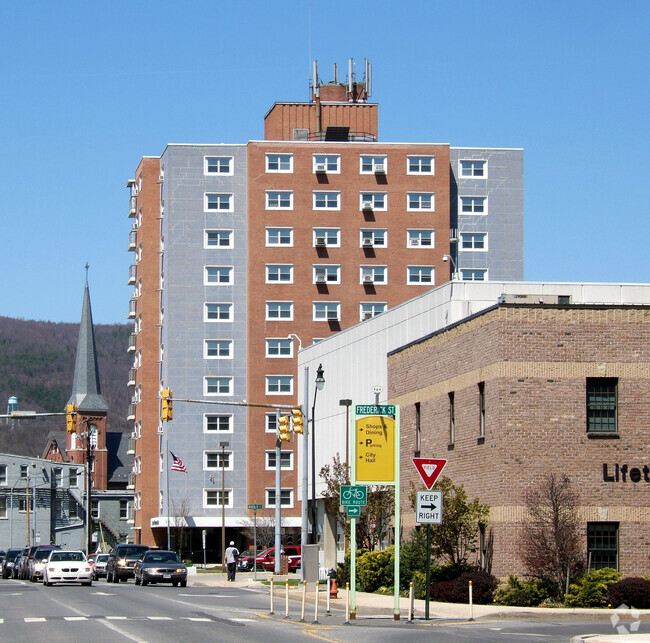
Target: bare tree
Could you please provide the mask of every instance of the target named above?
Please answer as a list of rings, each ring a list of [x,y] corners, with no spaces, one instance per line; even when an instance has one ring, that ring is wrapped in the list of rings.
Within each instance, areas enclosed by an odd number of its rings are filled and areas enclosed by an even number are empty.
[[[176,551],[180,553],[185,549],[189,549],[190,545],[190,534],[188,522],[188,518],[191,514],[191,502],[189,492],[186,492],[183,498],[175,498],[171,500],[171,530],[174,536],[175,547]]]
[[[243,523],[242,533],[250,542],[254,542],[255,531],[256,533],[258,547],[265,549],[274,546],[275,542],[275,516],[273,510],[268,510],[265,512],[258,511],[256,525],[255,527],[253,518],[247,518]],[[281,517],[281,529],[285,521]]]
[[[520,554],[528,573],[532,576],[550,582],[555,598],[561,598],[565,590],[568,576],[572,577],[584,569],[584,555],[580,523],[577,516],[579,496],[571,487],[570,479],[566,474],[558,475],[551,473],[544,478],[540,485],[527,491],[523,497],[528,511],[528,516],[524,523],[520,543]]]

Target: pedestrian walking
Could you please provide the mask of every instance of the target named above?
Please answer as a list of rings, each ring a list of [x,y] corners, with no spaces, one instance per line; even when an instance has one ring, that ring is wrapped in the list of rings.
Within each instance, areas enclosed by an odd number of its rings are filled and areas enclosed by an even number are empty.
[[[230,541],[230,546],[226,549],[227,577],[227,581],[235,581],[235,578],[237,563],[239,556],[239,552],[235,545],[234,541]]]

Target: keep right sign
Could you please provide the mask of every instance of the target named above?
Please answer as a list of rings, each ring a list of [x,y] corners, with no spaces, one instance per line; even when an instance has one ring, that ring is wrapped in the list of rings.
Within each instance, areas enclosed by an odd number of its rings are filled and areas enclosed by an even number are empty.
[[[418,491],[416,499],[416,522],[422,524],[442,524],[442,512],[443,500],[441,491]]]

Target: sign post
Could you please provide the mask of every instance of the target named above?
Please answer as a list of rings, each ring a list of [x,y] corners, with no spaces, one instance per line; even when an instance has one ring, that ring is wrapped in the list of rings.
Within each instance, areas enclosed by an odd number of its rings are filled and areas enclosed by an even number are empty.
[[[254,514],[254,576],[254,581],[258,580],[257,579],[257,566],[256,562],[257,554],[257,539],[256,530],[257,510],[264,507],[260,504],[249,504],[248,507],[249,510],[253,510]]]

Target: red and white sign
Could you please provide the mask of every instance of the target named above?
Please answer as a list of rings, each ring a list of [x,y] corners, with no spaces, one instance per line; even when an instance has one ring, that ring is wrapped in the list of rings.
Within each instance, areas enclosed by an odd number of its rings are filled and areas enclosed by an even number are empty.
[[[440,474],[447,463],[447,459],[419,458],[413,458],[412,460],[426,487],[430,490],[435,483]]]

